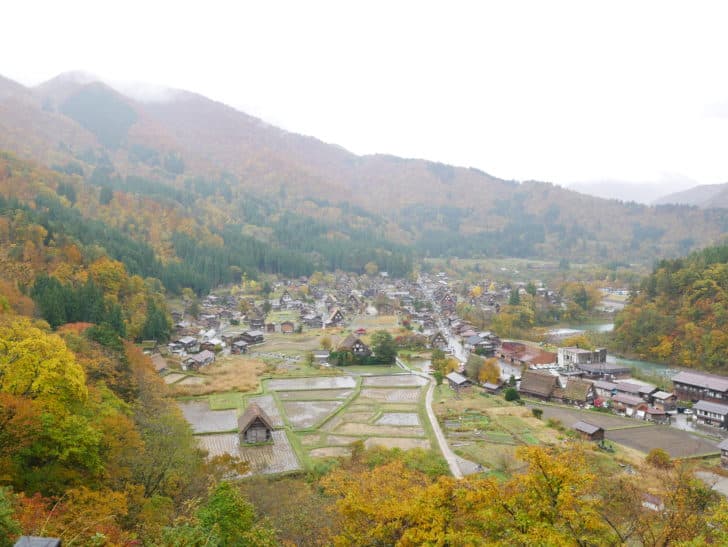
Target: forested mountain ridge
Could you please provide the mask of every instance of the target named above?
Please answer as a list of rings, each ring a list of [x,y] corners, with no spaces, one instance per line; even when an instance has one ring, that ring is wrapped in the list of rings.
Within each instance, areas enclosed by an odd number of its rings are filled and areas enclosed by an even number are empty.
[[[293,214],[300,222],[316,222],[315,230],[323,239],[359,243],[362,236],[378,240],[379,259],[401,253],[405,245],[429,256],[479,256],[564,257],[573,260],[625,260],[644,262],[666,256],[678,256],[717,240],[728,228],[728,212],[702,211],[680,206],[651,207],[596,198],[540,182],[515,183],[499,179],[475,169],[385,155],[359,156],[312,138],[283,131],[225,105],[186,91],[170,90],[153,100],[139,101],[122,94],[99,82],[63,75],[31,90],[8,80],[0,81],[0,149],[128,194],[143,195],[156,201],[193,189],[200,195],[187,204],[183,213],[205,227],[239,223],[244,234],[286,247],[269,218]],[[315,258],[311,267],[338,266],[359,269],[366,263],[356,258],[337,259],[341,254],[360,255],[346,247]],[[380,269],[394,270],[398,265],[379,264]],[[251,216],[250,203],[256,203],[257,212]],[[360,251],[370,253],[372,245]]]
[[[705,185],[697,186],[681,192],[677,192],[660,198],[654,202],[656,205],[669,204],[680,204],[696,206],[702,209],[713,208],[728,208],[728,182],[723,184]]]
[[[647,358],[679,365],[712,370],[724,373],[728,370],[728,242],[721,245],[704,249],[685,258],[661,261],[650,275],[642,282],[639,293],[633,296],[629,304],[616,318],[615,327],[616,340],[625,350],[634,351]]]
[[[89,179],[75,174],[55,172],[0,152],[0,195],[26,211],[45,229],[69,235],[80,245],[101,247],[111,258],[122,262],[130,273],[161,280],[167,289],[177,293],[185,286],[203,293],[220,284],[239,280],[244,273],[253,278],[261,271],[294,276],[311,274],[315,270],[361,270],[371,259],[395,275],[405,275],[411,269],[411,252],[378,236],[375,229],[376,217],[349,207],[349,218],[338,222],[333,230],[329,222],[291,211],[280,211],[274,202],[266,202],[233,189],[223,181],[213,185],[202,179],[193,179],[179,190],[141,177],[128,176],[122,179],[102,168],[97,168]],[[330,207],[325,203],[305,202],[301,204],[325,211]],[[232,208],[237,212],[234,219],[228,213]]]

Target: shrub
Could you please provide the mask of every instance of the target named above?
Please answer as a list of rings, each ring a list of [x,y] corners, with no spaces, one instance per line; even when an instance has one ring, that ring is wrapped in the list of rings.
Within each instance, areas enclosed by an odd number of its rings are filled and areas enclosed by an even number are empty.
[[[665,450],[658,448],[653,448],[646,457],[646,462],[654,467],[661,469],[667,469],[672,467],[672,462],[669,454]]]
[[[543,414],[543,409],[537,408],[532,408],[532,412],[533,416],[537,418],[537,419],[541,419]]]
[[[555,429],[559,431],[564,431],[564,427],[561,421],[555,418],[549,418],[546,423],[547,426]]]
[[[504,391],[504,397],[506,401],[516,401],[520,399],[518,392],[515,388],[511,387],[510,387],[505,390]]]

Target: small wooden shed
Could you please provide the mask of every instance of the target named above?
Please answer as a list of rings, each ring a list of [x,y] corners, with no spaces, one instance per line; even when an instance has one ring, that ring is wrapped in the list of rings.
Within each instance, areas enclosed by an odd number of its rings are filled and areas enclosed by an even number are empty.
[[[593,441],[599,441],[604,440],[604,435],[605,433],[603,428],[596,425],[592,424],[582,421],[578,421],[572,426],[583,439]]]
[[[272,424],[269,417],[265,413],[257,404],[252,403],[238,419],[238,430],[241,444],[256,444],[271,441],[273,428]]]
[[[446,377],[450,387],[455,390],[458,390],[465,387],[469,386],[471,383],[469,379],[462,375],[454,371],[449,373]]]

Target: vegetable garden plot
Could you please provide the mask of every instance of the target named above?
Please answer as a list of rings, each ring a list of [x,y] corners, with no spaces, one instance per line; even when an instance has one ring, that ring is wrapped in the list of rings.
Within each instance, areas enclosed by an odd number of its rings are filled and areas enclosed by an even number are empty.
[[[234,410],[214,411],[209,408],[207,401],[185,401],[178,404],[188,422],[191,424],[192,428],[195,433],[208,433],[234,430],[237,426],[237,412]]]

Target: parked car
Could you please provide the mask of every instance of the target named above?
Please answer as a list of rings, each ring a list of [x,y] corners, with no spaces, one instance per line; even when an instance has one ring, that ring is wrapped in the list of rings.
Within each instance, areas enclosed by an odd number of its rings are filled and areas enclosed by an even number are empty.
[[[689,408],[686,408],[683,413],[686,415],[691,415],[693,414],[693,410]]]

